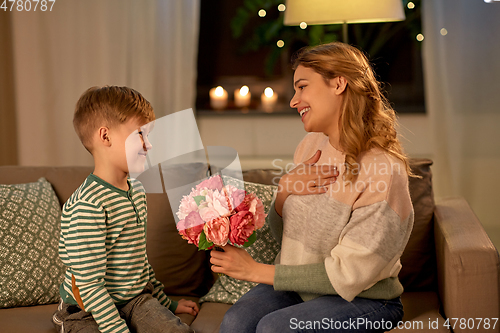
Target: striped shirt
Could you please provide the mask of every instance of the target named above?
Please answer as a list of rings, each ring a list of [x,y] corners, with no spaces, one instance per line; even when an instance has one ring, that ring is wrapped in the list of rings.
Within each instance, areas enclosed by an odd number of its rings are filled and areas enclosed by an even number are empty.
[[[120,316],[116,306],[124,304],[142,292],[149,280],[154,286],[153,296],[174,313],[178,303],[170,300],[163,291],[163,284],[156,280],[154,272],[148,261],[146,250],[146,232],[147,214],[146,197],[144,189],[138,180],[128,179],[129,191],[124,191],[91,174],[63,205],[59,249],[59,256],[67,268],[60,292],[63,301],[70,304],[82,303],[85,311],[90,312],[97,323],[101,332],[129,332],[127,325]]]

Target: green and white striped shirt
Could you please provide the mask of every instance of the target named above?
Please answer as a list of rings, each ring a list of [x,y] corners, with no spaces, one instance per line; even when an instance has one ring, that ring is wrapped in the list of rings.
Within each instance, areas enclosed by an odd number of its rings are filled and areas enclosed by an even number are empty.
[[[124,191],[91,174],[73,194],[63,206],[61,222],[61,232],[59,246],[59,255],[67,270],[60,291],[63,301],[70,304],[77,304],[78,296],[73,295],[72,284],[73,275],[85,310],[91,313],[98,324],[100,332],[129,332],[127,325],[120,316],[116,306],[124,304],[142,292],[148,281],[154,285],[153,296],[174,313],[178,302],[171,301],[163,291],[163,284],[156,280],[154,272],[148,261],[146,250],[146,232],[147,214],[146,197],[144,189],[138,180],[128,179],[129,191]]]

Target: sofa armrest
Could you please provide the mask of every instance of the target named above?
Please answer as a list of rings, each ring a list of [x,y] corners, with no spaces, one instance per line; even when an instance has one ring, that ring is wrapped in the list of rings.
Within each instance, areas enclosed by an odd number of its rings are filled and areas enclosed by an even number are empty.
[[[475,318],[499,318],[499,257],[496,249],[487,235],[480,222],[464,198],[458,198],[448,198],[437,202],[434,214],[435,221],[434,225],[439,295],[441,300],[445,316],[450,319],[450,325],[454,323],[453,318],[464,319],[474,318],[476,326],[480,322]],[[458,321],[453,332],[500,332],[500,322],[496,323],[495,329],[485,329],[481,322],[479,328],[469,329],[461,329]]]

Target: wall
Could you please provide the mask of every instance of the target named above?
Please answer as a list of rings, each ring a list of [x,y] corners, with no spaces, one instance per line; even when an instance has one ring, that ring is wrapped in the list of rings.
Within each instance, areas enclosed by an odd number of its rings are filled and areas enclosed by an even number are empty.
[[[243,114],[239,115],[215,115],[198,115],[197,120],[202,140],[205,146],[214,145],[227,145],[237,150],[244,169],[259,168],[270,168],[285,165],[292,162],[293,155],[295,148],[306,133],[298,115],[293,114],[281,115],[270,115],[266,114],[256,115]],[[424,114],[404,114],[399,116],[401,139],[408,154],[412,157],[419,157],[432,158],[432,147],[428,116]]]

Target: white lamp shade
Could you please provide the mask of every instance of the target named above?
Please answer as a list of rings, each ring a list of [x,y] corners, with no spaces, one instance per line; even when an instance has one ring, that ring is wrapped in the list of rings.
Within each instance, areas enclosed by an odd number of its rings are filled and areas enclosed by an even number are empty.
[[[400,21],[405,19],[403,5],[401,0],[287,0],[284,21],[284,25],[298,25],[302,22],[306,22],[308,25],[321,24],[362,23]]]

